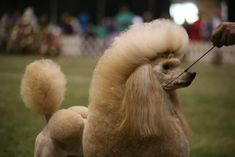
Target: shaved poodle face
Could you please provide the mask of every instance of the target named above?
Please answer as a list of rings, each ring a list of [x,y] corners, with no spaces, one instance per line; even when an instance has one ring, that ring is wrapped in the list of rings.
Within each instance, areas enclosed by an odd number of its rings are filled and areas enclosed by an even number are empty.
[[[163,89],[168,91],[189,86],[192,82],[196,75],[196,73],[194,72],[185,72],[178,78],[177,78],[184,70],[180,68],[179,67],[180,63],[181,63],[179,59],[177,58],[169,57],[171,58],[161,58],[156,61],[153,62],[153,68],[156,75],[159,81],[163,88]],[[176,81],[173,81],[174,80]]]

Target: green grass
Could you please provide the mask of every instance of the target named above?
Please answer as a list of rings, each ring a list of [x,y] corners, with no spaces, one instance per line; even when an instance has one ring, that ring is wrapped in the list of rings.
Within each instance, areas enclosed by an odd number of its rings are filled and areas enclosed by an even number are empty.
[[[198,74],[191,87],[179,90],[179,95],[183,104],[183,108],[192,130],[190,144],[191,142],[191,157],[235,157],[235,65],[226,65],[215,67],[208,64],[197,64],[193,69],[198,72]],[[26,65],[39,57],[19,56],[0,56],[0,83],[1,81],[0,91],[0,157],[32,157],[33,155],[34,141],[36,136],[41,130],[45,123],[43,117],[32,113],[27,109],[24,106],[19,94],[19,88],[21,79]],[[74,105],[86,105],[88,102],[88,90],[92,72],[97,61],[96,59],[80,58],[72,57],[70,58],[66,57],[64,58],[54,58],[55,61],[61,65],[61,67],[67,78],[67,89],[65,101],[63,103],[63,107],[66,107]]]

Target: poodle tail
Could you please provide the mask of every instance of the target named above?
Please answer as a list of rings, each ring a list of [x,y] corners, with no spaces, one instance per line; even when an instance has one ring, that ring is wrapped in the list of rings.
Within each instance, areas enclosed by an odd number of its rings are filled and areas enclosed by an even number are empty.
[[[34,112],[44,115],[45,114],[47,121],[50,117],[57,109],[61,104],[64,98],[65,91],[66,89],[65,84],[66,86],[66,80],[64,75],[60,69],[60,67],[51,60],[47,59],[43,59],[32,62],[26,68],[21,84],[21,91],[20,91],[23,101],[25,104],[25,106]]]

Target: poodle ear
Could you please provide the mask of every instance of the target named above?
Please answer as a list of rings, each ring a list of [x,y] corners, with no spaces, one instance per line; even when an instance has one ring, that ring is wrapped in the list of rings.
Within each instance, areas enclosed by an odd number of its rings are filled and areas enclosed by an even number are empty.
[[[170,128],[169,116],[164,101],[164,93],[162,88],[156,76],[153,71],[151,64],[146,64],[137,68],[130,76],[127,81],[125,85],[125,90],[123,99],[122,104],[121,111],[123,115],[123,120],[121,124],[121,129],[127,131],[130,135],[153,136],[159,136],[168,132],[169,132]]]

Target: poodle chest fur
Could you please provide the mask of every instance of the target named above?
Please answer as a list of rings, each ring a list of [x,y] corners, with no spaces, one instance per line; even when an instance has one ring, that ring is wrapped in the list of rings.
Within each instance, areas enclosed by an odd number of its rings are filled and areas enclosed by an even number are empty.
[[[84,136],[85,138],[83,145],[84,145],[84,156],[89,157],[134,157],[132,156],[139,157],[189,157],[189,146],[188,141],[182,130],[179,125],[177,126],[178,130],[170,137],[165,138],[163,137],[137,137],[129,136],[128,133],[123,132],[123,133],[116,131],[115,126],[111,126],[105,122],[99,121],[98,122],[96,117],[92,118],[88,121]],[[177,119],[174,120],[177,121]],[[90,134],[85,134],[88,133]]]

